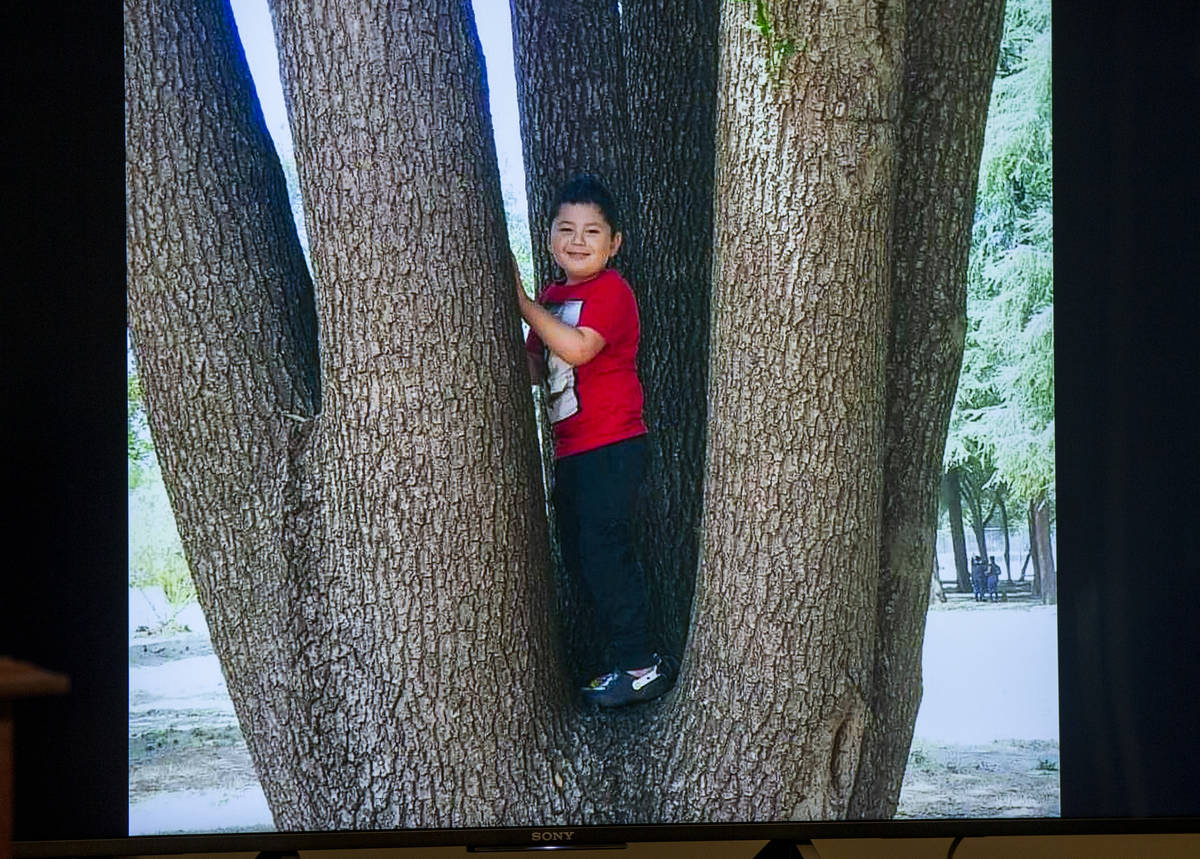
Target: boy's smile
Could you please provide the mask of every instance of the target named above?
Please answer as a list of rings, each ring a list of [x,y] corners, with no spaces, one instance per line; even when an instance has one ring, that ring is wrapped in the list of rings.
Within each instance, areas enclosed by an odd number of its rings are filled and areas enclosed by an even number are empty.
[[[550,249],[555,260],[566,275],[566,283],[573,284],[590,279],[606,267],[610,258],[618,251],[622,238],[620,233],[614,234],[599,207],[593,203],[563,203],[550,228]]]

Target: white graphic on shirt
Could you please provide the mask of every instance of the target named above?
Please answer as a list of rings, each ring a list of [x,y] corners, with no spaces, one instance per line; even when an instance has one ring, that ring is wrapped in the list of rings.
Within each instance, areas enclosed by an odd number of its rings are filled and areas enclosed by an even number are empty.
[[[579,412],[579,403],[576,390],[576,379],[575,368],[560,357],[546,349],[547,377],[549,395],[548,400],[548,412],[550,423],[557,423]],[[583,305],[583,300],[571,300],[558,304],[547,304],[547,309],[559,320],[574,327],[578,327]]]

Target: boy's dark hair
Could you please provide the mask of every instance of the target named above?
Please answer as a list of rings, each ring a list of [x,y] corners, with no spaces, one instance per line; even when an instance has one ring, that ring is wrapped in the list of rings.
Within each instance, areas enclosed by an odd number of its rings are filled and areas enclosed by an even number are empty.
[[[619,212],[615,200],[606,187],[594,176],[587,174],[580,174],[573,177],[561,186],[550,208],[550,219],[552,223],[564,204],[593,204],[597,206],[614,234],[621,231]]]

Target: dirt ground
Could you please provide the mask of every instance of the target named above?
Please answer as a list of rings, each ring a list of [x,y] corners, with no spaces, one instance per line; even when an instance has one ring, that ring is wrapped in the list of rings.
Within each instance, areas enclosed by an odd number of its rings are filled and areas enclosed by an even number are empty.
[[[897,818],[945,818],[1052,817],[1060,815],[1058,742],[1039,740],[998,741],[984,745],[956,745],[915,739],[903,781]]]
[[[1055,659],[1055,609],[1019,600],[990,604],[976,604],[970,596],[950,594],[946,603],[935,603],[928,615],[924,654],[924,695],[901,794],[897,818],[1057,816],[1060,812]],[[130,834],[270,830],[273,824],[236,720],[217,660],[198,612],[183,615],[169,632],[131,621],[129,773]]]
[[[186,617],[166,633],[155,623],[134,632],[130,642],[129,801],[129,834],[254,831],[273,829],[273,823],[233,711],[221,672],[199,613],[189,619],[200,632],[191,631]]]

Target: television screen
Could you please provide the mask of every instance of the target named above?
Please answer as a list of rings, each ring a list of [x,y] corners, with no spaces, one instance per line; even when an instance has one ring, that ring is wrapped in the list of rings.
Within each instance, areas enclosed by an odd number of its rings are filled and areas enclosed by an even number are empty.
[[[97,433],[62,450],[39,489],[73,535],[54,619],[13,653],[71,673],[76,697],[98,702],[88,733],[73,732],[68,699],[24,703],[38,751],[76,762],[90,807],[56,822],[18,794],[17,838],[24,841],[245,833],[371,833],[443,843],[522,843],[568,829],[677,835],[681,827],[852,826],[843,832],[903,833],[905,821],[967,822],[981,832],[1062,818],[1195,816],[1196,791],[1166,793],[1180,759],[1149,771],[1143,710],[1120,699],[1169,671],[1132,662],[1143,603],[1117,599],[1142,554],[1121,540],[1161,525],[1123,516],[1130,417],[1105,408],[1100,432],[1071,398],[1091,384],[1129,396],[1118,297],[1097,310],[1072,283],[1092,245],[1054,229],[1062,189],[1062,84],[1053,99],[1050,0],[953,4],[924,16],[885,3],[858,17],[784,3],[514,3],[340,4],[334,8],[155,1],[124,4],[123,92],[109,107],[123,127],[116,275],[126,288],[68,311],[56,361],[95,363],[68,371],[64,389]],[[1160,641],[1186,644],[1194,598],[1161,608]],[[1070,261],[1065,302],[1057,288],[1064,247]],[[1106,358],[1066,352],[1102,340]],[[17,772],[31,798],[45,781]],[[111,417],[125,406],[124,449]],[[18,582],[26,601],[50,586]]]

